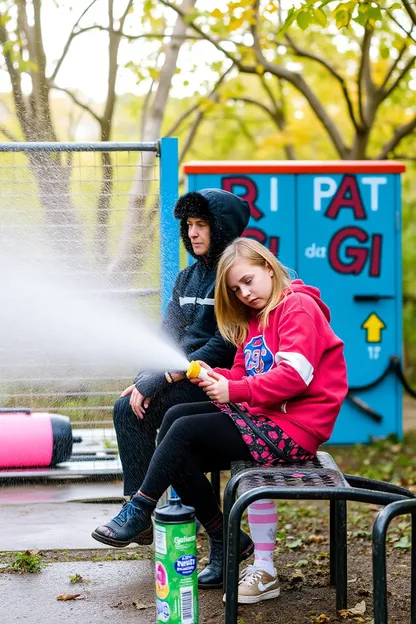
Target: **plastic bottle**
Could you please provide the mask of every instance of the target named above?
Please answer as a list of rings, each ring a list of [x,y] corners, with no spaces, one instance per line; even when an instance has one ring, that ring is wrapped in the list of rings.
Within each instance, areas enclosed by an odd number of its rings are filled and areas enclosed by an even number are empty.
[[[169,500],[168,504],[155,510],[155,570],[156,592],[156,623],[183,624],[198,624],[198,600],[196,535],[195,512],[194,508],[183,505],[179,498]]]
[[[196,361],[191,361],[187,370],[186,375],[189,379],[194,378],[198,378],[206,380],[212,380],[212,377],[210,377],[209,372],[204,368]]]

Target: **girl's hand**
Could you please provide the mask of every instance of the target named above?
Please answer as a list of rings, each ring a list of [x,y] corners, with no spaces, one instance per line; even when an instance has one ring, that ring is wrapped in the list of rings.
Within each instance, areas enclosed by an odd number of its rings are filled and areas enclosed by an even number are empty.
[[[230,400],[228,387],[230,382],[223,376],[216,373],[212,371],[210,374],[214,380],[213,382],[205,380],[204,379],[200,385],[207,394],[211,400],[216,401],[222,403],[226,403]]]
[[[195,361],[203,368],[206,370],[211,374],[213,369],[208,364],[203,361],[199,360]]]
[[[201,368],[204,368],[211,375],[213,371],[213,369],[206,363],[200,360],[196,360],[197,363],[200,364]],[[200,378],[196,377],[188,380],[195,385],[201,386],[202,381]]]

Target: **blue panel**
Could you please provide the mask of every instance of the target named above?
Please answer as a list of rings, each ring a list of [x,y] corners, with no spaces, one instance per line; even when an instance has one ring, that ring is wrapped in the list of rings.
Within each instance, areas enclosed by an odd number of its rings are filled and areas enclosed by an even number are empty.
[[[264,244],[278,256],[281,262],[290,268],[294,268],[296,256],[295,227],[295,175],[253,174],[198,174],[188,176],[188,190],[196,190],[204,188],[220,188],[235,193],[248,201],[251,213],[251,219],[245,235],[255,239]]]
[[[179,224],[173,216],[173,209],[178,196],[178,173],[179,169],[178,156],[178,140],[174,138],[162,138],[160,142],[160,227],[161,293],[162,312],[164,312],[172,294],[173,286],[180,269],[179,252]]]
[[[297,175],[298,215],[298,271],[300,279],[320,287],[323,299],[332,311],[332,325],[336,333],[344,340],[350,386],[363,386],[376,380],[388,366],[390,356],[400,353],[400,335],[397,324],[398,298],[399,294],[397,290],[398,269],[396,221],[396,176],[375,174],[343,175]],[[376,423],[369,416],[347,401],[339,419],[331,443],[368,441],[370,436],[380,436],[397,431],[397,380],[390,377],[374,388],[357,394],[384,418],[381,423]]]

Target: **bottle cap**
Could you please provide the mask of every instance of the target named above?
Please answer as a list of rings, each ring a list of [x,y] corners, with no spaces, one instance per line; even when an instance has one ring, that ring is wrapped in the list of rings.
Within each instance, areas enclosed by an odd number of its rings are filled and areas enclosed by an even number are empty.
[[[161,507],[157,507],[154,512],[155,520],[167,524],[177,524],[195,521],[195,508],[183,504],[180,498],[170,498],[167,505]]]

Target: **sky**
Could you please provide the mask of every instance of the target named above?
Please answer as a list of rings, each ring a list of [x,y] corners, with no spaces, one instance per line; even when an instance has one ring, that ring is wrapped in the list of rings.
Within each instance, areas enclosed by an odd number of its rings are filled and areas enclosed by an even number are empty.
[[[56,82],[60,86],[81,92],[86,101],[101,102],[105,101],[108,66],[107,53],[107,33],[97,30],[90,31],[73,39],[69,52],[60,70]],[[42,28],[49,73],[52,71],[73,26],[85,8],[90,4],[91,0],[42,0]],[[219,60],[223,57],[208,42],[198,42],[189,54],[189,47],[184,44],[179,55],[178,66],[181,70],[181,75],[175,75],[172,82],[172,96],[177,98],[189,96],[196,92],[205,92],[204,85],[207,81],[212,84],[217,76],[206,65],[206,60]],[[142,94],[148,92],[149,80],[137,85],[137,76],[123,65],[129,62],[135,63],[139,68],[144,59],[148,59],[160,45],[158,40],[139,39],[131,43],[124,41],[120,44],[119,57],[120,66],[116,88],[118,96],[125,93]],[[108,0],[96,0],[95,4],[88,12],[81,22],[82,26],[107,25],[107,8]],[[143,32],[137,8],[126,20],[125,31],[132,34],[137,34]],[[204,9],[224,8],[227,4],[226,0],[199,0],[198,7]],[[0,69],[0,92],[10,91],[10,82],[6,71]],[[121,13],[129,0],[115,0],[115,11]],[[173,25],[176,15],[162,6],[161,10]],[[28,92],[30,85],[28,76],[25,87]],[[340,37],[340,45],[345,45],[345,39]],[[416,80],[409,86],[416,89]],[[136,0],[136,7],[141,7],[140,1]],[[5,0],[0,0],[1,6]],[[197,65],[196,72],[193,65]]]
[[[88,100],[101,101],[105,100],[108,67],[107,50],[107,33],[97,30],[92,30],[87,33],[80,35],[73,40],[68,54],[58,74],[57,84],[62,87],[79,90]],[[52,71],[74,24],[90,0],[59,0],[59,4],[53,0],[42,0],[42,27],[45,50],[48,63],[47,68]],[[207,71],[204,60],[209,57],[211,61],[217,56],[219,60],[222,56],[214,51],[211,45],[200,41],[190,56],[184,48],[177,64],[191,75],[192,64],[197,63],[202,67],[198,75],[192,74],[192,86],[183,86],[186,75],[174,77],[172,85],[172,95],[177,98],[193,94],[195,86],[207,79]],[[119,60],[121,67],[132,60],[140,66],[142,59],[152,54],[157,44],[141,39],[132,43],[122,42],[119,51]],[[125,93],[147,93],[149,83],[138,85],[136,76],[127,68],[122,67],[119,71],[116,91],[119,95]],[[98,0],[82,20],[81,26],[107,25],[107,0]],[[125,31],[132,34],[143,32],[137,13],[133,12],[126,20]],[[0,74],[0,92],[10,91],[10,83],[7,73],[3,70]],[[115,0],[115,8],[121,12],[127,4],[127,0]],[[175,15],[164,7],[164,12],[174,23]],[[225,2],[216,1],[215,6],[221,7]],[[29,78],[25,86],[28,90]]]

